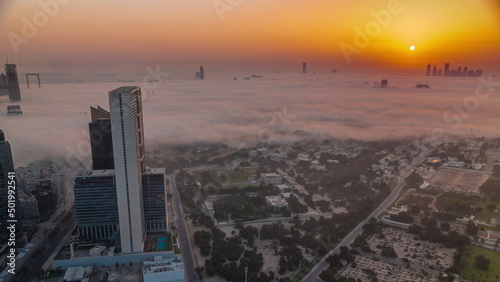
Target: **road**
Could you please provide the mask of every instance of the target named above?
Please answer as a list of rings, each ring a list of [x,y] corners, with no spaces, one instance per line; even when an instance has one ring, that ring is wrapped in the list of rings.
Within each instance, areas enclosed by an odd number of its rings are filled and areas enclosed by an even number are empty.
[[[182,255],[185,273],[185,281],[194,282],[199,282],[198,277],[196,271],[196,265],[194,261],[194,257],[190,243],[190,237],[187,228],[182,209],[182,205],[179,193],[176,185],[175,178],[178,173],[178,169],[172,174],[170,176],[170,184],[172,196],[172,202],[174,214],[180,247]]]
[[[16,277],[18,281],[33,281],[37,273],[54,252],[59,245],[67,234],[72,231],[76,224],[76,216],[74,210],[72,217],[68,220],[57,225],[56,228],[60,228],[58,235],[51,238],[45,238],[40,245],[39,249],[35,250],[35,254],[40,250],[43,250],[41,255],[39,257],[33,254],[19,265],[17,270],[24,269],[28,272],[19,276],[21,277]],[[5,281],[10,281],[15,277],[11,276]],[[44,246],[48,246],[48,248],[44,248]]]
[[[426,158],[429,151],[424,151],[415,158],[411,164],[402,170],[400,175],[396,186],[385,200],[380,204],[378,208],[373,211],[368,217],[357,225],[337,246],[322,258],[302,280],[304,282],[318,281],[316,282],[323,281],[323,280],[319,278],[319,274],[324,270],[328,268],[329,264],[326,262],[326,258],[331,255],[335,253],[339,253],[341,247],[350,245],[354,241],[355,237],[363,232],[363,226],[373,217],[378,216],[381,212],[385,211],[398,196],[401,190],[405,185],[405,179],[416,166],[420,163]]]

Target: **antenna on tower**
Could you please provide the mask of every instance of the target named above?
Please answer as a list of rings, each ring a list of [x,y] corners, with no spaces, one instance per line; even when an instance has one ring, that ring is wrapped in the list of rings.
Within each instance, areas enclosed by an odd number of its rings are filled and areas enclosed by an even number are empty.
[[[11,53],[11,60],[12,64],[14,61],[13,57],[13,53]]]

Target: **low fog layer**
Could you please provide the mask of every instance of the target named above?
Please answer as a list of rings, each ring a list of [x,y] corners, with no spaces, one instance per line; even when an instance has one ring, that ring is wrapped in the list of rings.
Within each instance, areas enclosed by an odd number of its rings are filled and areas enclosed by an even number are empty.
[[[498,125],[500,104],[498,87],[485,101],[474,97],[476,87],[481,84],[477,78],[412,78],[388,77],[389,84],[388,88],[380,88],[381,76],[316,75],[264,74],[264,78],[238,79],[175,80],[166,78],[158,84],[137,82],[124,83],[60,84],[44,85],[40,88],[22,89],[22,100],[20,104],[24,115],[19,117],[7,117],[8,98],[0,96],[0,126],[13,146],[15,165],[19,166],[44,157],[61,157],[77,153],[84,161],[88,159],[88,123],[90,119],[89,106],[99,106],[109,109],[107,92],[117,87],[130,84],[142,86],[146,149],[152,149],[156,144],[201,141],[220,141],[236,145],[242,141],[277,141],[296,140],[300,138],[354,138],[366,140],[413,137],[431,134],[437,127],[452,134],[473,134],[477,136],[500,136],[500,129]],[[428,82],[431,88],[415,88],[417,82]],[[481,93],[488,93],[483,87]]]

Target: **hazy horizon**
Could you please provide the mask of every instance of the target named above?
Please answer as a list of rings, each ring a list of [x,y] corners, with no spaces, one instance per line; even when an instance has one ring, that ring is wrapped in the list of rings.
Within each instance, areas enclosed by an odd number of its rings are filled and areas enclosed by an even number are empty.
[[[500,2],[496,0],[467,1],[463,0],[430,1],[386,0],[352,2],[344,0],[328,1],[288,1],[284,2],[252,1],[232,1],[230,5],[223,1],[209,1],[200,3],[148,0],[140,3],[108,1],[109,2],[48,0],[40,2],[11,2],[1,4],[0,54],[7,54],[20,64],[95,65],[146,65],[186,63],[228,67],[245,64],[252,69],[272,71],[287,65],[299,64],[304,61],[321,69],[338,69],[350,72],[385,72],[395,74],[421,75],[427,64],[436,64],[440,69],[447,61],[456,67],[468,65],[472,69],[480,68],[489,73],[499,72],[500,59],[496,52],[500,46]],[[409,46],[416,46],[414,51],[409,50]]]
[[[240,75],[236,81],[226,77],[203,80],[164,78],[156,84],[152,82],[124,83],[47,84],[41,88],[21,89],[23,100],[17,104],[21,105],[24,115],[20,117],[6,117],[7,96],[0,96],[2,125],[7,140],[12,143],[16,164],[26,164],[38,158],[51,157],[63,157],[69,152],[88,143],[89,107],[98,105],[108,110],[108,91],[123,85],[136,85],[142,88],[143,96],[145,137],[148,150],[160,144],[173,144],[199,142],[224,142],[237,147],[242,141],[290,141],[325,138],[377,140],[413,138],[432,135],[434,130],[441,129],[447,133],[457,135],[496,137],[500,135],[496,122],[500,105],[499,95],[493,93],[490,97],[485,87],[481,92],[485,99],[475,99],[475,91],[482,81],[476,78],[428,78],[424,81],[417,78],[330,74],[291,74],[275,73],[245,80]],[[428,82],[431,88],[427,89],[415,88],[417,82]],[[389,78],[389,88],[380,88],[381,78]],[[36,140],[30,136],[42,136]],[[88,159],[89,154],[85,153],[84,159]]]

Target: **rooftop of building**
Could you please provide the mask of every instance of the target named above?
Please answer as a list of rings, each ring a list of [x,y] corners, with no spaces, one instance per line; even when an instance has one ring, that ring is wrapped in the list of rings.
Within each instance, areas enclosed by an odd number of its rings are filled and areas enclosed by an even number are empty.
[[[145,172],[144,170],[143,175],[149,175],[160,174],[164,174],[166,173],[166,169],[164,168],[152,168],[146,167]]]
[[[137,89],[140,89],[140,87],[136,86],[122,86],[120,87],[110,91],[109,94],[117,94],[127,92],[132,92]]]
[[[145,274],[159,272],[163,272],[176,270],[180,270],[184,269],[184,267],[181,259],[177,257],[173,258],[166,259],[162,256],[158,256],[151,260],[147,260],[143,262],[143,273]]]
[[[115,170],[82,170],[75,176],[78,177],[105,177],[114,176],[115,174]]]
[[[264,177],[279,177],[280,175],[276,173],[261,173],[261,176]]]
[[[105,177],[114,176],[115,174],[115,170],[109,169],[107,170],[83,170],[79,172],[76,176],[77,177]],[[150,175],[165,174],[167,169],[163,168],[150,168],[148,167],[143,173],[143,175]]]

